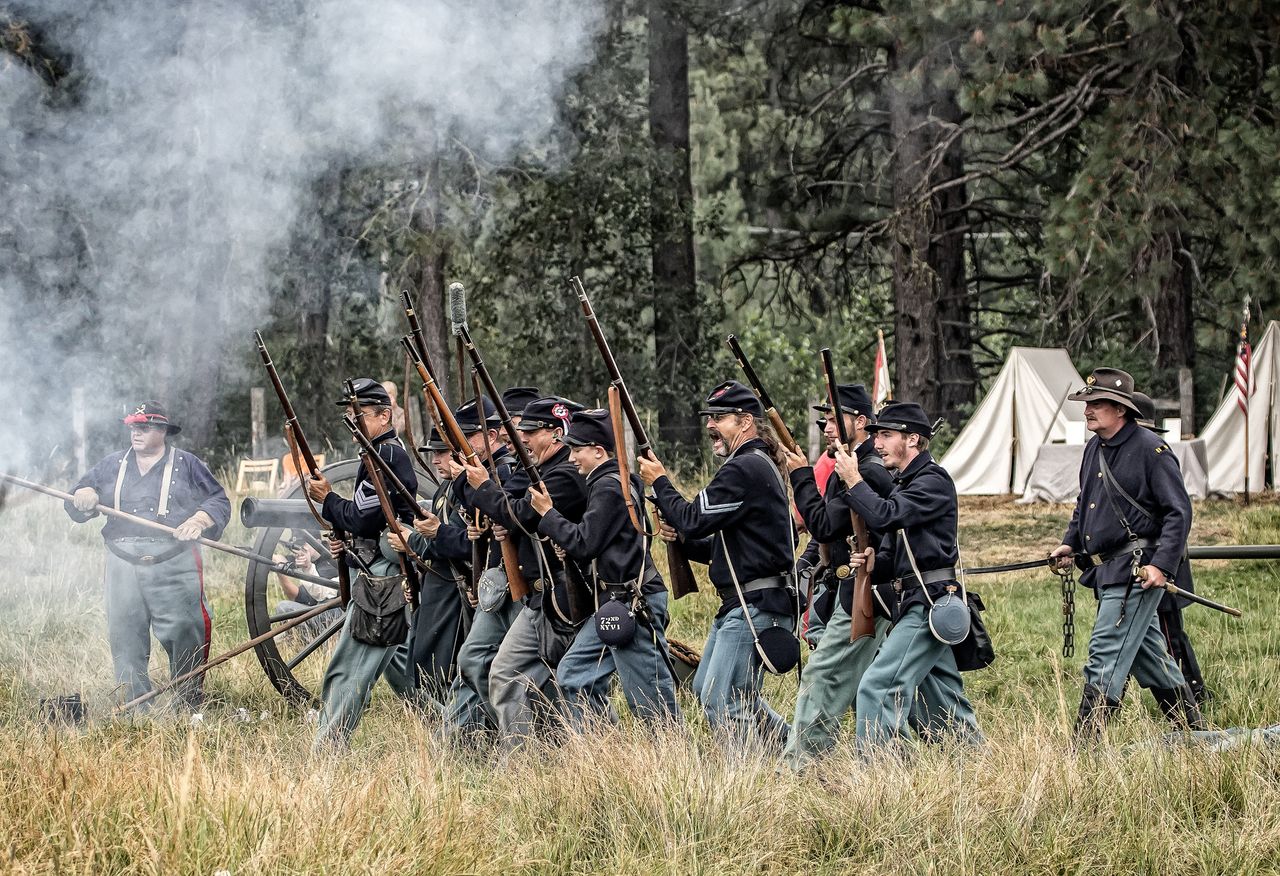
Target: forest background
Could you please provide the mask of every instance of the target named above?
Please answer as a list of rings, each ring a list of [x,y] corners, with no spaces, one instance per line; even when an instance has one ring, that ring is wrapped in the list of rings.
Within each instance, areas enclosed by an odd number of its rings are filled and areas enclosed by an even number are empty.
[[[470,328],[501,384],[530,384],[593,404],[607,382],[566,279],[581,274],[631,386],[667,454],[700,454],[697,403],[712,384],[737,373],[721,340],[736,331],[793,429],[819,389],[816,352],[832,346],[842,378],[870,383],[876,331],[885,331],[896,394],[959,426],[1011,345],[1066,346],[1083,374],[1102,363],[1126,368],[1196,431],[1219,401],[1247,298],[1255,319],[1275,317],[1280,261],[1279,7],[1245,0],[1006,0],[863,2],[604,0],[584,53],[555,96],[553,122],[535,139],[501,151],[449,123],[373,159],[333,159],[308,179],[304,200],[257,283],[236,284],[234,238],[191,287],[166,289],[165,295],[211,304],[182,336],[180,360],[148,371],[129,366],[157,350],[144,331],[133,345],[101,337],[102,313],[132,306],[131,291],[104,284],[95,266],[103,244],[72,210],[47,203],[0,218],[0,282],[26,291],[5,316],[6,338],[55,338],[31,357],[50,374],[64,349],[95,349],[103,378],[93,389],[99,450],[118,444],[112,413],[135,394],[163,396],[180,413],[187,443],[218,461],[249,452],[248,388],[265,385],[243,321],[248,311],[266,336],[306,427],[342,446],[331,403],[343,376],[401,377],[399,290],[415,295],[436,361],[454,367],[443,296],[452,280],[467,284]],[[74,8],[0,2],[0,65],[33,73],[41,85],[25,93],[45,121],[71,116],[92,92],[95,73],[66,35]],[[58,229],[55,245],[34,251],[22,234],[28,220]],[[10,141],[0,163],[12,171],[20,141]],[[276,0],[281,15],[306,4]]]

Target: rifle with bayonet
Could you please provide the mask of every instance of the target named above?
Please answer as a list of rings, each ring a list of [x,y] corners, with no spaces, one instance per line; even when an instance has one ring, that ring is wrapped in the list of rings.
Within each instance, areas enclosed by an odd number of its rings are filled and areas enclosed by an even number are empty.
[[[319,466],[311,450],[260,332],[254,331],[254,337],[262,361],[285,416],[284,433],[294,461],[294,465],[300,476],[304,465],[309,478],[318,480],[321,476]],[[352,558],[368,574],[368,568],[356,551],[347,549],[347,534],[333,526],[322,517],[303,484],[303,495],[321,530],[330,530],[335,539],[344,545],[344,553]],[[350,600],[350,580],[349,569],[344,557],[337,557],[340,602],[344,610]]]
[[[576,276],[570,279],[570,284],[581,305],[582,311],[608,373],[611,386],[615,388],[622,413],[631,427],[635,439],[637,456],[655,458],[647,433],[634,405],[634,401],[624,381],[616,361],[580,279]],[[679,599],[699,589],[688,559],[679,543],[664,541],[672,598]],[[614,427],[619,460],[626,454],[624,435]],[[644,531],[633,515],[633,523],[639,531]],[[656,521],[661,518],[655,505],[654,516]]]
[[[499,391],[470,334],[464,313],[457,308],[462,296],[455,292],[455,287],[462,288],[460,283],[450,285],[450,302],[455,308],[451,313],[452,329],[471,359],[472,365],[488,396],[494,405],[509,442],[528,478],[531,486],[536,486],[545,492],[546,488],[536,464],[523,442]],[[594,612],[594,595],[589,584],[571,559],[566,559],[563,564],[566,580],[570,620],[576,623]],[[512,539],[505,539],[503,543],[504,551]],[[529,588],[522,578],[526,594]]]
[[[854,576],[850,641],[856,641],[862,637],[875,635],[875,612],[869,563],[864,562],[857,567]],[[825,348],[820,351],[829,400],[841,448],[845,453],[853,453],[839,400],[838,385],[835,375],[831,351]],[[865,522],[860,515],[850,509],[850,517],[853,533],[849,544],[851,556],[871,546],[869,535]]]

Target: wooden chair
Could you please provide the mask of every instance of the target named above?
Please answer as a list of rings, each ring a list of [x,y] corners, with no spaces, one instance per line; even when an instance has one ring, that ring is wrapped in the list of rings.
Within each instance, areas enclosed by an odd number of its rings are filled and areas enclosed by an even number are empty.
[[[273,492],[276,488],[279,471],[279,460],[273,459],[265,460],[241,460],[239,464],[236,488],[237,492],[251,491],[257,486]]]

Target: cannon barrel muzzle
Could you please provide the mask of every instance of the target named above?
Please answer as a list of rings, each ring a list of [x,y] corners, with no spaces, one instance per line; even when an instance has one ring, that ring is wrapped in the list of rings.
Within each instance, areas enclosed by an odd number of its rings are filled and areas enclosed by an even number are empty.
[[[317,527],[316,519],[312,514],[305,499],[278,499],[251,497],[243,498],[240,508],[240,519],[247,528],[281,528],[316,531]]]

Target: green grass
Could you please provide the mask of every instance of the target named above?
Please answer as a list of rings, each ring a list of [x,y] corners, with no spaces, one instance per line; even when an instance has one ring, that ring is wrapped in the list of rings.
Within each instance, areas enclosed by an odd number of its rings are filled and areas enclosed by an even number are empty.
[[[199,728],[164,712],[145,720],[105,720],[113,692],[100,591],[102,556],[95,525],[74,527],[51,500],[11,497],[0,527],[0,769],[0,868],[9,873],[489,873],[724,873],[1259,873],[1280,871],[1280,754],[1258,747],[1219,753],[1149,744],[1166,731],[1149,699],[1133,688],[1106,744],[1079,756],[1067,744],[1093,612],[1092,594],[1078,591],[1077,654],[1062,660],[1059,580],[1039,571],[972,580],[984,597],[998,654],[996,665],[965,679],[990,744],[976,752],[924,750],[907,763],[861,764],[845,742],[815,776],[792,777],[761,751],[720,749],[709,737],[694,703],[682,694],[686,726],[656,735],[628,723],[503,760],[451,752],[437,743],[431,723],[406,712],[383,685],[346,758],[313,759],[307,719],[276,696],[250,654],[210,673],[211,703]],[[1280,723],[1280,639],[1272,621],[1280,592],[1280,563],[1198,563],[1196,583],[1204,593],[1246,611],[1240,620],[1193,607],[1185,617],[1215,694],[1206,716],[1221,727]],[[962,507],[962,545],[967,565],[1038,557],[1057,544],[1068,509],[978,499]],[[1226,502],[1198,505],[1194,542],[1280,542],[1280,516],[1271,502],[1246,508]],[[208,555],[208,581],[215,612],[214,652],[244,641],[242,560]],[[40,697],[83,690],[95,719],[85,728],[49,727],[38,718]],[[675,603],[672,635],[699,647],[716,604],[704,594]],[[784,712],[794,703],[794,679],[767,679],[767,696]],[[250,537],[235,524],[226,540],[247,545]]]

